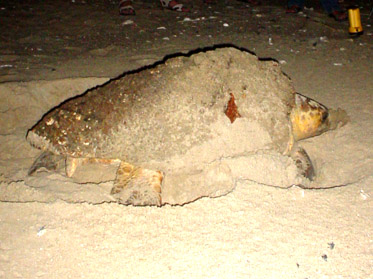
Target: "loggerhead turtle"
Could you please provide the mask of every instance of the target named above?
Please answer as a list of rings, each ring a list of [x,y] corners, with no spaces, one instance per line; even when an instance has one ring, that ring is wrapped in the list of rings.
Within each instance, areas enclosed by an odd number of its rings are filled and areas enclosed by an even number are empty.
[[[294,142],[317,135],[346,123],[348,115],[342,110],[330,110],[315,101],[296,93],[289,78],[283,74],[276,61],[261,61],[249,52],[230,47],[225,47],[172,58],[148,68],[126,74],[122,77],[66,101],[46,114],[39,122],[28,131],[27,140],[34,146],[44,151],[35,161],[29,171],[29,176],[42,167],[55,170],[60,162],[65,162],[66,176],[72,176],[83,165],[119,163],[111,193],[117,201],[124,204],[143,205],[183,204],[205,196],[215,197],[225,194],[233,189],[238,179],[249,179],[265,183],[269,173],[277,171],[271,164],[278,159],[297,173],[289,180],[276,182],[278,187],[287,187],[286,183],[306,185],[315,176],[312,164],[306,152]]]

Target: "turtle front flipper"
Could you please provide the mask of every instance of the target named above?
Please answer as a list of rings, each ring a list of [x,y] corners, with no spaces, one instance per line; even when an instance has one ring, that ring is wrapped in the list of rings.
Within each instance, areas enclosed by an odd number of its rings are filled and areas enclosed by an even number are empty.
[[[65,163],[65,157],[61,155],[57,155],[53,153],[48,151],[43,151],[35,160],[29,170],[28,173],[29,176],[33,175],[36,172],[42,169],[45,169],[49,171],[55,171],[62,167],[64,167]]]
[[[290,153],[290,157],[293,159],[300,174],[307,178],[312,182],[315,177],[315,169],[310,158],[307,153],[303,148],[296,145],[292,149]]]
[[[324,132],[340,127],[347,123],[348,119],[347,113],[343,109],[334,110],[330,110],[323,105],[311,99],[300,94],[295,94],[295,105],[291,112],[290,118],[292,126],[292,134],[295,141],[319,135]]]
[[[155,171],[134,166],[122,161],[117,171],[117,175],[111,193],[115,197],[116,197],[121,204],[141,206],[151,205],[162,206],[161,193],[161,186],[163,178],[163,174],[159,171]]]

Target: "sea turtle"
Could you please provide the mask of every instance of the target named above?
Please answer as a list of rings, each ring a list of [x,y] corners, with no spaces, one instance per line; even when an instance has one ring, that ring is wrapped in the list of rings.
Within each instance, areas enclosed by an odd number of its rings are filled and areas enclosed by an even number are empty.
[[[147,68],[131,72],[117,79],[64,102],[44,115],[42,119],[28,131],[27,140],[34,146],[44,151],[35,161],[29,171],[30,175],[42,167],[55,170],[60,162],[65,162],[66,173],[70,178],[84,165],[91,167],[95,165],[117,164],[116,175],[111,193],[120,203],[138,205],[184,204],[204,196],[220,196],[232,190],[238,179],[248,179],[284,187],[294,184],[306,185],[314,176],[313,166],[305,151],[294,142],[317,135],[346,123],[347,117],[343,110],[331,110],[311,99],[296,93],[289,78],[283,74],[277,62],[270,60],[262,61],[249,52],[232,47],[224,47],[173,57]],[[287,169],[286,179],[282,179],[275,162],[279,162]]]

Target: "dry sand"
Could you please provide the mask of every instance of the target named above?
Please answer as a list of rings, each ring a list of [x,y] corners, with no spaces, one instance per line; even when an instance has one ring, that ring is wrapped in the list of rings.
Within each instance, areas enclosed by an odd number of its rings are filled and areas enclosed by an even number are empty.
[[[284,15],[284,7],[265,2],[259,7],[251,7],[239,2],[219,3],[211,8],[194,2],[192,14],[183,15],[161,10],[156,2],[145,2],[136,4],[138,13],[133,24],[122,24],[126,19],[118,17],[116,3],[101,1],[30,1],[21,5],[16,0],[0,5],[2,19],[0,53],[0,259],[0,278],[301,278],[372,278],[373,262],[372,228],[373,224],[373,114],[372,31],[368,18],[369,6],[361,9],[365,33],[359,38],[350,38],[347,33],[347,23],[337,23],[325,16],[319,9],[305,11],[309,17]],[[302,142],[316,165],[319,184],[331,189],[313,190],[272,188],[246,181],[238,184],[233,192],[223,197],[211,199],[205,198],[183,206],[145,207],[125,206],[112,202],[109,194],[111,183],[79,185],[57,174],[48,174],[48,178],[26,176],[27,170],[38,152],[25,141],[25,133],[44,113],[64,100],[132,69],[152,63],[170,54],[226,42],[253,51],[260,57],[271,57],[281,62],[285,73],[292,79],[298,92],[311,97],[330,107],[343,107],[352,119],[345,127]]]

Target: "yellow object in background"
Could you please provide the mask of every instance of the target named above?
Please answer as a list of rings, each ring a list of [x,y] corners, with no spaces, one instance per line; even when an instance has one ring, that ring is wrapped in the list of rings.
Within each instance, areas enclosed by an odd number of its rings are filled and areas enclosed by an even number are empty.
[[[355,7],[353,7],[348,9],[349,25],[349,33],[352,34],[361,34],[363,31],[362,25],[361,23],[360,12],[359,8]]]

